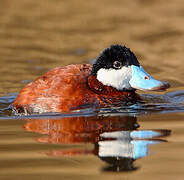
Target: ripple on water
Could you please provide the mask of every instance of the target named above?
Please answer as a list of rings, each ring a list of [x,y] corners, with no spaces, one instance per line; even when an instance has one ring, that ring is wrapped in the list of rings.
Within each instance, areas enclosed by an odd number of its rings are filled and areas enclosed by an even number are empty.
[[[161,95],[151,94],[142,94],[141,96],[143,100],[143,103],[137,103],[132,105],[115,107],[111,106],[107,108],[95,109],[89,108],[77,111],[70,114],[50,113],[46,113],[46,114],[26,116],[25,118],[31,117],[33,118],[38,116],[43,117],[54,117],[58,116],[62,117],[69,116],[80,116],[93,115],[98,112],[98,115],[119,115],[119,114],[138,116],[142,114],[164,113],[184,112],[184,91],[180,90],[182,91],[178,91],[166,93]],[[10,118],[19,118],[16,116],[12,116],[12,115],[11,108],[11,103],[13,102],[17,95],[16,93],[13,93],[6,96],[1,96],[0,99],[0,117],[2,117],[11,116]]]
[[[7,96],[1,96],[0,99],[0,117],[7,116],[11,116],[11,109],[10,105],[14,100],[16,98],[17,94],[12,94],[14,93],[10,94]]]

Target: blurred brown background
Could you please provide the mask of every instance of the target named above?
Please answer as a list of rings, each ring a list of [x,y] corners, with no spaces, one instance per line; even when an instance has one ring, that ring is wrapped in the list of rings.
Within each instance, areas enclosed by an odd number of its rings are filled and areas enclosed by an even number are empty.
[[[41,0],[37,1],[27,0],[15,1],[5,0],[1,0],[0,5],[0,90],[0,94],[11,92],[18,92],[26,83],[45,72],[49,69],[58,66],[74,63],[86,63],[91,59],[96,58],[101,51],[112,44],[124,44],[132,49],[136,54],[140,62],[144,65],[146,70],[156,78],[169,81],[173,87],[181,89],[183,85],[183,58],[184,48],[183,44],[184,32],[184,4],[182,0],[169,0],[165,1],[161,0],[136,0],[132,1],[126,0],[105,0],[99,1],[95,0],[91,1],[79,0],[78,1],[72,0]]]

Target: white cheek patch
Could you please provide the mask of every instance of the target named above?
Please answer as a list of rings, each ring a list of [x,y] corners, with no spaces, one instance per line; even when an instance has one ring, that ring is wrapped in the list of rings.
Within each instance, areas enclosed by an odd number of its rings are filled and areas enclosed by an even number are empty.
[[[132,89],[130,84],[129,83],[129,82],[132,77],[132,70],[130,66],[128,67],[122,67],[122,68],[117,70],[115,69],[107,69],[101,68],[97,73],[97,79],[104,85],[111,86],[119,90],[126,89]]]

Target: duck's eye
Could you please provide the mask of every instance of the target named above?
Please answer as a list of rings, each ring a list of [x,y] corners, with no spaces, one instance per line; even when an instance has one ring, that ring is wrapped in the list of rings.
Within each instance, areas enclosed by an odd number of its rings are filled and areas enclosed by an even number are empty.
[[[115,69],[120,69],[122,67],[122,63],[119,61],[114,61],[113,66]]]

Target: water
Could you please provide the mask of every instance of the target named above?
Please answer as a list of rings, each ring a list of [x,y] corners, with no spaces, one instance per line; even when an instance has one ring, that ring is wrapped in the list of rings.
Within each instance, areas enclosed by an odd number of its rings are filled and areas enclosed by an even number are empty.
[[[183,54],[183,2],[179,0],[173,1],[137,0],[133,2],[126,0],[115,2],[111,0],[105,1],[73,1],[44,0],[36,1],[27,0],[19,2],[19,1],[2,0],[0,9],[0,112],[0,179],[74,179],[113,179],[117,180],[124,179],[184,179],[184,158],[183,154],[184,144],[184,123]],[[114,43],[125,44],[135,52],[141,63],[150,74],[157,79],[168,81],[172,87],[165,93],[148,93],[138,92],[146,102],[129,106],[111,107],[100,109],[86,109],[68,114],[49,113],[40,115],[16,116],[11,112],[11,104],[22,87],[37,77],[54,67],[74,63],[84,63],[93,62],[100,51]]]
[[[135,105],[127,107],[106,108],[97,110],[91,109],[86,109],[68,114],[61,114],[51,113],[39,115],[19,116],[14,116],[9,108],[9,106],[17,95],[12,94],[0,98],[1,110],[0,124],[2,137],[0,145],[1,153],[0,157],[2,163],[0,167],[2,169],[1,174],[1,178],[21,177],[38,178],[41,176],[49,178],[53,177],[57,179],[64,176],[69,179],[72,172],[76,179],[81,178],[96,178],[110,176],[114,177],[114,174],[105,174],[118,172],[117,177],[129,177],[131,174],[120,174],[123,172],[132,172],[132,178],[136,177],[135,173],[140,172],[145,173],[145,167],[150,168],[149,173],[154,173],[158,171],[165,171],[164,166],[173,167],[169,162],[181,163],[181,161],[173,158],[172,154],[181,151],[182,142],[178,141],[179,137],[183,135],[181,124],[183,124],[181,118],[184,110],[182,104],[178,99],[183,99],[183,92],[179,91],[162,95],[142,95],[149,103]],[[155,161],[161,165],[155,167]],[[173,136],[180,136],[173,141]],[[177,101],[169,99],[174,96]],[[182,172],[182,168],[176,171]],[[176,173],[174,168],[171,172]],[[162,173],[158,177],[163,177]],[[154,98],[154,102],[150,101]],[[83,171],[79,170],[83,167]]]

